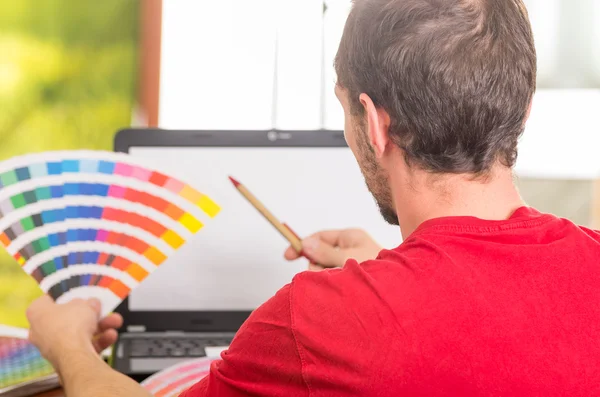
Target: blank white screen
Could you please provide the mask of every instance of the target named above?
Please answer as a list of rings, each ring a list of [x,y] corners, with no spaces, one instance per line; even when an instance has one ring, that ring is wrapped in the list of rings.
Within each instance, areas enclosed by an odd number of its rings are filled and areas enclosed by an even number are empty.
[[[389,248],[397,246],[402,240],[399,229],[384,222],[371,195],[366,188],[362,175],[350,150],[346,148],[131,148],[130,155],[190,184],[216,201],[222,208],[221,213],[214,218],[133,292],[129,301],[130,310],[140,311],[157,310],[201,311],[224,310],[253,310],[272,296],[298,273],[306,269],[307,263],[303,258],[292,264],[283,259],[283,253],[289,244],[241,195],[228,180],[228,174],[239,180],[280,220],[287,223],[302,237],[323,229],[357,227],[365,228],[381,245]]]

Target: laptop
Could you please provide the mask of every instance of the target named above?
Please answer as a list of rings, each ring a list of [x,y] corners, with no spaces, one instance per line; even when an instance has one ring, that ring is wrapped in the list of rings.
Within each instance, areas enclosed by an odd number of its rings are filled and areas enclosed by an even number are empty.
[[[139,161],[151,165],[191,185],[214,200],[223,209],[216,217],[208,220],[201,230],[191,238],[137,288],[116,310],[123,315],[124,323],[113,352],[112,362],[116,369],[137,379],[188,359],[207,356],[218,358],[220,353],[229,346],[237,331],[253,310],[269,299],[298,273],[306,270],[307,262],[303,259],[289,263],[282,256],[289,244],[235,189],[227,177],[232,176],[245,185],[276,217],[290,226],[302,237],[320,230],[359,227],[366,229],[382,246],[395,247],[402,241],[399,230],[383,221],[352,153],[347,146],[342,131],[177,131],[154,129],[127,129],[119,132],[115,139],[114,151],[128,153]]]

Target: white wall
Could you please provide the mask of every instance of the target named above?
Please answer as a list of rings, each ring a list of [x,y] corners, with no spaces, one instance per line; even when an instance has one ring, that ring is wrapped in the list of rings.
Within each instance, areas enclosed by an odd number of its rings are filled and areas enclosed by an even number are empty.
[[[170,0],[164,2],[159,124],[165,128],[228,129],[341,129],[343,125],[343,112],[333,93],[335,78],[333,71],[333,60],[350,5],[350,0],[326,0],[328,10],[324,13],[323,0],[196,0]]]
[[[600,90],[552,90],[548,89],[538,91],[534,100],[530,118],[519,148],[519,157],[516,170],[519,175],[524,177],[556,179],[596,179],[600,177]]]
[[[276,43],[275,36],[274,0],[255,0],[251,1],[231,0],[169,0],[163,2],[163,21],[159,124],[166,128],[241,129],[268,129],[272,127],[272,113],[275,54]]]
[[[169,0],[163,2],[164,8],[159,122],[161,127],[173,129],[343,129],[343,112],[333,93],[335,79],[333,60],[350,6],[350,0],[325,0],[328,10],[323,14],[322,0]],[[590,14],[598,23],[585,25],[593,46],[576,45],[583,60],[574,64],[564,61],[571,50],[568,37],[579,37],[581,33],[572,33],[578,27],[561,20],[561,8],[573,4],[572,0],[527,0],[538,49],[540,77],[531,117],[521,145],[517,170],[522,176],[539,177],[564,177],[584,179],[600,177],[600,123],[598,119],[600,108],[600,90],[582,89],[581,84],[600,89],[600,0],[582,0],[589,8],[576,8],[573,13]],[[580,78],[581,70],[585,70],[585,79]]]

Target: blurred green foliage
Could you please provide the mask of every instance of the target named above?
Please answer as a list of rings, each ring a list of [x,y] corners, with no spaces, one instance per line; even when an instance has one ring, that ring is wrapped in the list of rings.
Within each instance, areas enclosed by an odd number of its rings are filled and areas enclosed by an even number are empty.
[[[0,126],[0,160],[24,153],[66,149],[111,149],[114,133],[120,128],[130,125],[135,98],[138,43],[139,0],[103,0],[99,1],[63,0],[0,0]],[[25,310],[29,303],[41,293],[35,282],[20,269],[16,262],[2,250],[0,254],[0,323],[26,327]]]

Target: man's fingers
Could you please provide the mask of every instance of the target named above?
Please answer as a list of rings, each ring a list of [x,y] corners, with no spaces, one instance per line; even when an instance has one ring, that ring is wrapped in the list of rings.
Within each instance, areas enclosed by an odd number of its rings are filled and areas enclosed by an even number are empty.
[[[117,331],[114,329],[108,329],[103,332],[98,334],[94,338],[93,343],[95,350],[99,353],[111,346],[117,341],[118,335]]]
[[[43,313],[45,308],[54,303],[53,299],[48,295],[43,295],[34,301],[28,308],[26,314],[29,321],[31,322],[32,316],[36,316],[37,313]]]
[[[102,332],[109,329],[116,329],[120,328],[123,324],[123,319],[121,315],[117,313],[114,313],[101,320],[98,325],[98,332]]]
[[[316,264],[312,263],[310,263],[308,267],[309,272],[310,271],[317,272],[325,270],[326,268]]]
[[[325,230],[316,233],[308,237],[307,239],[312,238],[317,238],[322,241],[329,245],[334,246],[334,247],[339,245],[339,241],[342,230]]]
[[[98,299],[94,298],[90,298],[92,299],[88,299],[87,301],[89,305],[96,313],[98,317],[100,316],[101,312],[101,303]]]
[[[290,261],[293,260],[298,259],[300,256],[293,247],[290,246],[285,252],[284,255],[285,259],[290,260]]]
[[[345,257],[342,251],[322,240],[317,237],[309,237],[303,241],[303,252],[310,258],[311,262],[316,263],[324,267],[340,267],[344,265]]]
[[[313,234],[303,240],[303,252],[304,250],[304,244],[307,240],[310,245],[310,241],[317,240],[321,241],[330,246],[335,247],[339,245],[340,236],[342,231],[340,230],[325,230]],[[297,259],[302,256],[298,254],[293,247],[289,247],[285,252],[284,257],[288,260],[293,260]]]

